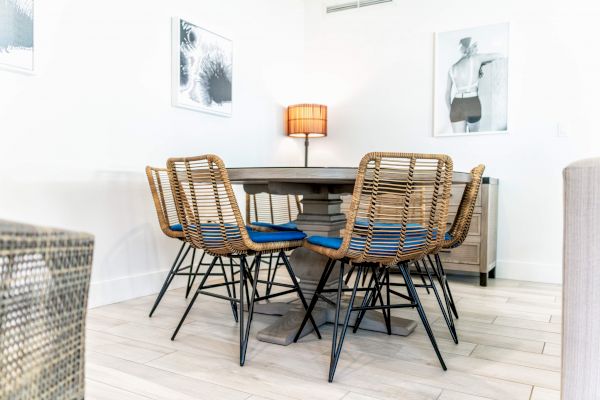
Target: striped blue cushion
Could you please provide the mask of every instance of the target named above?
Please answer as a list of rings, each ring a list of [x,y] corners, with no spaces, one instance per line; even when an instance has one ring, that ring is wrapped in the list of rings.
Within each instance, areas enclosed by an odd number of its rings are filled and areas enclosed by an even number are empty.
[[[400,237],[398,231],[402,224],[386,223],[375,223],[374,228],[374,234],[372,238],[369,254],[380,256],[393,256],[397,253]],[[427,230],[419,224],[408,224],[406,228],[406,236],[403,251],[415,250],[424,245],[426,240]],[[332,249],[339,249],[342,243],[343,239],[339,237],[334,237],[312,236],[307,239],[309,243]],[[353,237],[350,243],[349,249],[353,251],[363,252],[366,242],[366,237],[364,239]],[[356,225],[360,228],[366,227],[368,223],[366,220],[357,220]],[[434,231],[433,240],[436,235]]]
[[[277,231],[297,231],[298,229],[296,224],[292,222],[290,222],[282,224],[273,224],[264,222],[260,222],[256,221],[258,222],[251,222],[250,226],[251,225],[266,228]]]
[[[259,232],[247,227],[248,234],[253,242],[260,243],[264,243],[284,241],[296,241],[305,239],[307,235],[300,231],[287,231],[265,232]],[[219,224],[209,223],[211,224],[202,224],[201,227],[204,243],[209,247],[221,247],[223,244],[223,240]],[[230,240],[239,240],[241,236],[239,229],[235,224],[225,224],[226,237]],[[181,224],[171,225],[171,229],[175,231],[181,231],[182,227]]]

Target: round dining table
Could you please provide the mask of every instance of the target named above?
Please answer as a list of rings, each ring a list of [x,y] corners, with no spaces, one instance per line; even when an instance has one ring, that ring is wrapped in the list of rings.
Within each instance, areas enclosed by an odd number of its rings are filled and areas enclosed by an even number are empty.
[[[248,168],[228,168],[229,177],[232,184],[242,185],[245,192],[250,194],[265,193],[285,195],[302,195],[302,209],[296,220],[297,227],[309,236],[315,235],[339,238],[347,220],[341,209],[342,200],[340,196],[352,194],[358,168],[334,167],[250,167]],[[283,316],[272,324],[258,332],[257,338],[262,341],[286,346],[292,342],[305,313],[299,301],[273,302],[255,305],[255,312]],[[325,257],[301,247],[292,251],[290,258],[293,269],[305,297],[310,302],[327,261]],[[367,311],[359,328],[374,331],[387,332],[385,321],[380,311]],[[319,326],[329,322],[333,324],[335,308],[321,300],[313,313],[314,320]],[[417,325],[415,321],[392,316],[392,334],[407,336],[413,332]],[[453,184],[467,183],[470,181],[470,174],[463,172],[453,172]],[[340,269],[336,268],[331,274],[326,284],[326,288],[336,288]],[[306,324],[301,336],[309,334],[313,329],[311,324]]]

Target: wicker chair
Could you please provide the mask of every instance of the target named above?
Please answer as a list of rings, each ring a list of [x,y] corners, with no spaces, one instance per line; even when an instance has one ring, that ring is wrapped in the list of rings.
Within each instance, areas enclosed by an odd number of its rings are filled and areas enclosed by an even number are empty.
[[[413,261],[416,272],[412,273],[421,277],[422,284],[415,284],[415,288],[425,288],[430,295],[431,288],[435,296],[453,341],[458,344],[458,334],[454,322],[453,314],[458,320],[458,314],[445,271],[438,252],[427,255],[426,259]],[[446,232],[441,249],[450,249],[460,246],[467,236],[480,187],[485,166],[479,165],[471,170],[471,180],[466,186],[457,213],[450,230]],[[398,294],[391,287],[405,287],[404,283],[391,282],[388,275],[393,272],[388,270],[384,279],[390,293]],[[443,301],[434,282],[435,277],[442,288]],[[358,329],[361,319],[354,325],[354,333]],[[435,262],[431,259],[433,255]]]
[[[466,185],[457,213],[450,229],[446,234],[442,245],[442,249],[452,249],[460,246],[464,241],[468,234],[482,181],[482,177],[485,169],[485,165],[481,164],[471,170],[471,181]],[[428,261],[439,281],[444,293],[449,316],[451,319],[450,309],[458,320],[457,310],[442,262],[438,252],[432,254],[435,260],[435,266],[431,259],[431,255],[428,255]]]
[[[202,294],[229,301],[236,315],[239,302],[240,346],[240,366],[244,364],[255,302],[295,292],[299,295],[302,304],[307,308],[306,302],[285,252],[301,246],[306,235],[298,231],[259,232],[245,226],[224,163],[215,154],[188,158],[170,158],[167,163],[170,178],[173,189],[177,213],[182,224],[185,240],[194,248],[203,250],[214,257],[207,271],[172,336],[174,340],[198,296]],[[273,285],[288,289],[278,293],[259,296],[257,290],[257,283],[268,283],[259,279],[261,257],[266,254],[277,254],[278,259],[282,260],[292,281],[292,285],[280,283],[273,283]],[[232,272],[229,280],[226,274],[223,282],[206,284],[207,279],[211,273],[217,261],[223,266],[222,257],[239,260],[239,281]],[[227,290],[227,296],[212,292],[208,290],[225,286]],[[248,320],[244,325],[244,301],[248,302]],[[251,267],[246,260],[248,255],[255,255]],[[235,290],[235,284],[239,284],[239,297]],[[316,323],[311,319],[313,326],[318,334]],[[248,282],[253,288],[249,295]],[[252,268],[254,277],[250,272]]]
[[[445,371],[446,367],[411,277],[408,264],[412,261],[424,258],[427,254],[436,252],[442,247],[443,235],[438,233],[445,231],[452,177],[452,161],[448,156],[442,155],[395,153],[369,153],[363,157],[359,167],[344,237],[330,238],[317,236],[309,237],[305,243],[305,247],[329,258],[303,321],[295,337],[297,341],[319,298],[326,299],[322,293],[337,292],[337,298],[329,377],[329,382],[333,380],[352,312],[356,311],[363,313],[367,310],[382,309],[389,335],[391,331],[390,319],[390,309],[407,307],[416,308],[441,365]],[[408,295],[403,295],[409,304],[389,304],[389,291],[388,302],[384,303],[381,293],[386,271],[393,266],[399,269],[408,288]],[[355,266],[357,275],[352,289],[344,289],[343,276],[345,262]],[[342,330],[338,341],[338,329],[342,292],[351,291],[348,309],[344,318]],[[337,289],[324,289],[325,283],[339,260],[341,269]],[[360,276],[367,270],[372,270],[371,281],[368,287],[359,289]],[[358,291],[364,291],[372,296],[365,295],[361,305],[357,307],[354,303]],[[369,299],[379,299],[379,305]]]
[[[256,194],[246,194],[246,222],[250,228],[256,231],[294,231],[298,230],[295,221],[302,208],[299,196],[295,195],[279,195],[267,193],[258,193]],[[267,281],[266,295],[271,292],[278,268],[283,265],[280,259],[273,266],[273,253],[261,261],[268,266]]]
[[[95,237],[88,234],[39,227],[0,220],[0,400],[66,400],[85,399],[85,334],[88,297]]]
[[[175,276],[187,276],[186,295],[187,299],[197,276],[203,275],[199,270],[201,266],[208,266],[208,263],[204,263],[205,253],[201,251],[200,259],[194,271],[194,261],[196,254],[196,249],[188,245],[185,241],[182,226],[179,222],[170,183],[166,169],[147,166],[146,173],[158,218],[160,227],[164,234],[169,237],[180,240],[182,244],[149,314],[151,318]],[[192,250],[191,263],[186,266],[182,266],[190,250]]]

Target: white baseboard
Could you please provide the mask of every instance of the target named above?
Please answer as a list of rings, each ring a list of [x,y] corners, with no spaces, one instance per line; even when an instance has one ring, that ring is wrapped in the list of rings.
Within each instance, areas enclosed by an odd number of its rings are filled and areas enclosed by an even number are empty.
[[[553,283],[562,284],[562,264],[553,264],[531,263],[518,261],[504,260],[497,260],[496,277],[505,279],[520,280],[545,283]]]
[[[88,305],[91,308],[114,303],[158,293],[168,273],[168,269],[148,273],[129,276],[108,280],[93,282],[90,285],[90,295]],[[172,283],[170,289],[178,288],[185,285],[185,280],[176,278]]]

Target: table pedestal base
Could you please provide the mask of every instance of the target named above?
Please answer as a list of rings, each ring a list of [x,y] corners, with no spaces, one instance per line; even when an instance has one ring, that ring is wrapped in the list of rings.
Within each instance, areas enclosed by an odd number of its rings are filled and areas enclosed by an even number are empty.
[[[275,311],[282,311],[287,308],[287,312],[277,321],[268,327],[258,332],[257,336],[258,340],[265,342],[282,345],[288,345],[292,343],[305,314],[304,310],[297,300],[291,303],[269,303],[260,305],[256,304],[254,312],[268,314],[279,314]],[[370,310],[366,312],[359,329],[388,333],[382,312]],[[334,323],[335,319],[335,308],[324,303],[320,303],[315,309],[312,314],[318,326],[322,326],[326,323]],[[392,316],[391,321],[392,335],[408,336],[413,332],[417,325],[415,321]],[[310,322],[306,324],[301,335],[302,338],[314,331]],[[347,308],[347,302],[342,307],[340,314],[340,322],[343,321]],[[353,312],[350,321],[350,326],[354,325],[358,312]],[[358,306],[363,299],[357,297],[356,303]]]

